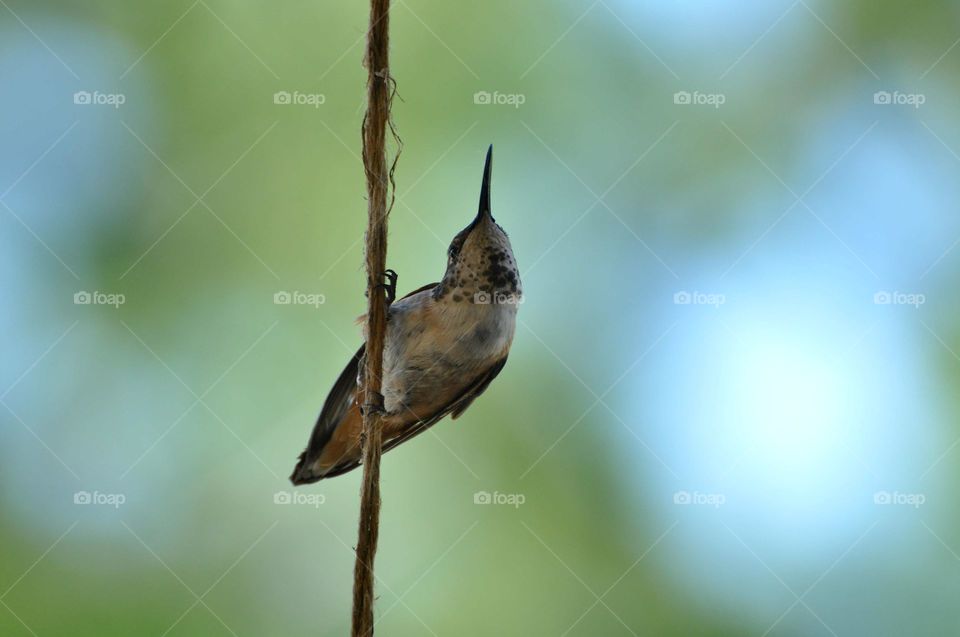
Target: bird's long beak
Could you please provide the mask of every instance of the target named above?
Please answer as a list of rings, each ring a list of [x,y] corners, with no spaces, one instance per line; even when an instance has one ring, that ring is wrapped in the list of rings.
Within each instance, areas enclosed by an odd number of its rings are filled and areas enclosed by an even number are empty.
[[[475,222],[477,222],[485,215],[492,218],[491,214],[490,199],[491,178],[492,168],[492,143],[488,149],[486,157],[480,196],[479,209]]]

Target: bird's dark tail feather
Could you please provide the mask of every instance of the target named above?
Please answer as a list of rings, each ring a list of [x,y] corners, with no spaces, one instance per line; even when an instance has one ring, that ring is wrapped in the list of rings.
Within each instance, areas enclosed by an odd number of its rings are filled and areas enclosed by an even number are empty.
[[[336,467],[320,472],[315,465],[334,432],[351,410],[355,408],[354,402],[360,362],[366,347],[361,346],[343,370],[329,393],[312,432],[305,451],[300,455],[290,479],[294,485],[309,484],[334,475],[340,475],[336,472],[340,467]]]
[[[296,486],[307,484],[311,484],[327,478],[335,477],[349,472],[358,467],[362,464],[359,460],[346,463],[336,466],[322,473],[316,473],[309,468],[309,464],[306,460],[306,451],[300,455],[297,465],[290,477],[291,482]]]
[[[321,474],[316,474],[308,470],[306,459],[306,452],[302,452],[299,457],[296,465],[289,479],[293,485],[297,486],[316,482],[326,477]]]

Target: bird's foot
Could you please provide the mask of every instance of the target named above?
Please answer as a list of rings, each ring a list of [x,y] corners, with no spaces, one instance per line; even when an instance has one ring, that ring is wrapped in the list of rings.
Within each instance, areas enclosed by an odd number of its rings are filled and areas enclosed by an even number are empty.
[[[387,269],[384,273],[388,283],[382,284],[385,288],[388,305],[393,303],[396,298],[396,289],[398,278],[398,274],[391,269]]]
[[[386,280],[385,282],[375,285],[374,289],[384,288],[387,304],[390,305],[396,298],[396,288],[398,277],[397,273],[391,269],[387,269],[383,274]]]

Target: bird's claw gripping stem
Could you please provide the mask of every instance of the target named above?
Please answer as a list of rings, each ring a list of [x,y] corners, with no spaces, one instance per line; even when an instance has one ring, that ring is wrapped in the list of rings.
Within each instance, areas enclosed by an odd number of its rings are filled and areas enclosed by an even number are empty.
[[[396,298],[396,287],[398,279],[398,274],[391,269],[387,269],[383,275],[387,280],[387,282],[378,284],[375,288],[384,288],[386,296],[386,300],[388,305],[392,304]]]

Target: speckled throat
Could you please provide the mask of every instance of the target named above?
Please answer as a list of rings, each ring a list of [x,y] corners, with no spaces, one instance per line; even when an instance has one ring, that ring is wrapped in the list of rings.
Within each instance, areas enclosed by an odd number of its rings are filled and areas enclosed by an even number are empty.
[[[437,301],[447,299],[455,302],[476,302],[484,304],[507,299],[518,301],[522,291],[519,273],[508,242],[506,246],[492,245],[476,254],[466,255],[447,270],[443,279],[435,290],[434,297]]]

